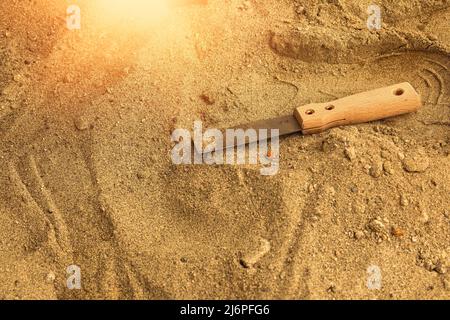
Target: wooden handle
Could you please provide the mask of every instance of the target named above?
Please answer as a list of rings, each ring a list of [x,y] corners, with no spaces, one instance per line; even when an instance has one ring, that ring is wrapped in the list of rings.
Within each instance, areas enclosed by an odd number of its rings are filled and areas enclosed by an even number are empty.
[[[302,134],[309,134],[321,132],[333,127],[351,124],[363,123],[417,111],[422,105],[420,96],[408,82],[405,82],[391,86],[373,90],[342,98],[334,101],[323,103],[314,103],[299,107],[294,112],[295,117],[302,127]]]

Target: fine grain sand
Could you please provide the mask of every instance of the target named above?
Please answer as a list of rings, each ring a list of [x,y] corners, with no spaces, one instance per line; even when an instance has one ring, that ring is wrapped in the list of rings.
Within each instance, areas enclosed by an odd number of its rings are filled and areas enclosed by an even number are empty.
[[[449,0],[376,1],[382,9],[383,25],[380,31],[369,31],[366,26],[368,1],[282,0],[210,0],[207,6],[187,6],[173,10],[161,21],[140,25],[115,23],[98,12],[92,1],[78,1],[83,13],[82,30],[70,31],[65,25],[67,1],[49,0],[37,1],[11,0],[0,3],[0,298],[7,299],[123,299],[195,299],[199,298],[266,299],[425,299],[450,298],[450,4]],[[280,173],[271,177],[260,176],[260,166],[173,166],[170,156],[172,131],[176,128],[192,128],[194,121],[200,119],[209,127],[224,127],[290,113],[297,106],[313,102],[321,102],[408,80],[422,96],[424,107],[417,113],[367,124],[338,128],[313,136],[291,135],[280,140]],[[82,290],[69,290],[66,286],[68,265],[81,267]],[[382,277],[382,289],[368,290],[369,267],[378,267]]]

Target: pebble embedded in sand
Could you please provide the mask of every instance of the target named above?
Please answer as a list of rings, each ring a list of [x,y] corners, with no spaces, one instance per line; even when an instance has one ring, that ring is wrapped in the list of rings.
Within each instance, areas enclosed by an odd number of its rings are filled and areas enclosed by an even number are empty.
[[[354,232],[354,237],[357,241],[358,240],[362,239],[365,235],[363,231],[358,230]]]
[[[137,172],[137,175],[138,179],[143,180],[147,179],[151,176],[151,172],[150,169],[146,168],[146,169],[141,170]]]
[[[444,279],[443,282],[444,288],[445,290],[450,291],[450,279]]]
[[[334,144],[333,142],[328,140],[324,140],[322,143],[322,151],[327,152],[331,152],[335,150],[338,146],[335,142]]]
[[[352,210],[357,214],[362,214],[366,212],[366,206],[361,202],[357,202],[352,205]]]
[[[394,173],[394,168],[393,170],[392,162],[388,161],[385,161],[383,164],[383,169],[386,173],[390,175]]]
[[[416,155],[412,156],[406,156],[403,161],[403,165],[404,169],[408,172],[423,172],[427,170],[429,166],[429,159],[427,156],[423,155]]]
[[[244,255],[240,260],[241,265],[245,267],[246,268],[251,268],[266,255],[270,250],[271,246],[269,241],[265,239],[261,238],[260,241],[258,249],[250,252]]]
[[[401,228],[397,227],[392,227],[391,232],[392,235],[398,238],[403,237],[405,235],[405,231]]]
[[[444,210],[443,214],[445,216],[443,217],[450,218],[450,211],[448,210]]]
[[[183,257],[180,258],[180,262],[185,263],[189,262],[188,261],[188,258],[183,256]]]
[[[434,267],[434,271],[435,271],[440,274],[446,274],[447,272],[447,268],[442,261],[439,260],[436,264],[435,269]]]
[[[376,178],[380,177],[383,171],[383,167],[381,163],[382,162],[375,162],[371,167],[369,171],[369,173],[372,177]]]
[[[304,6],[298,6],[295,11],[296,11],[297,14],[301,15],[305,14],[306,11]]]
[[[347,147],[346,149],[345,147],[344,153],[347,159],[351,161],[354,161],[352,160],[356,159],[356,152],[354,147]]]
[[[377,233],[384,233],[386,228],[384,224],[379,220],[377,219],[373,219],[368,225],[369,229],[374,232]]]
[[[75,126],[78,130],[83,131],[88,129],[89,127],[89,122],[85,119],[81,117],[75,120]]]
[[[400,205],[403,207],[405,207],[409,205],[409,201],[406,195],[402,194],[400,197]]]
[[[53,283],[55,281],[56,277],[55,273],[51,271],[46,275],[46,282],[49,283]]]
[[[421,221],[424,223],[428,223],[430,218],[429,217],[428,213],[424,210],[421,213]]]
[[[15,76],[14,74],[13,80],[18,83],[23,83],[24,81],[24,77],[20,74],[16,74]]]

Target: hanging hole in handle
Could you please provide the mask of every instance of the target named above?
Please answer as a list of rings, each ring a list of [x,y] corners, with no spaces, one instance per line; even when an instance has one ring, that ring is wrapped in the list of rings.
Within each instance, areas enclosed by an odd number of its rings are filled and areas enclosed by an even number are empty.
[[[334,105],[329,105],[324,108],[329,111],[330,111],[336,108],[335,107]]]
[[[311,115],[315,113],[315,110],[311,109],[309,109],[305,112],[307,115]]]
[[[403,90],[405,89],[399,88],[395,90],[394,93],[396,96],[400,96],[404,94],[405,91]]]

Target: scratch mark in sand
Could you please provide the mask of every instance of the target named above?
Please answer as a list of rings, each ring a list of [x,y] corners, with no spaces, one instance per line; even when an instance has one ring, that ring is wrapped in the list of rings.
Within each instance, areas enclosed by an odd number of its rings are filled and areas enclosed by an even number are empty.
[[[28,160],[31,172],[39,187],[42,198],[45,202],[46,208],[42,208],[47,211],[49,219],[55,231],[57,241],[59,245],[63,252],[72,253],[66,224],[59,209],[57,207],[53,200],[50,192],[45,186],[38,169],[34,155],[30,155]]]
[[[115,294],[134,299],[146,299],[150,298],[161,299],[161,298],[168,299],[170,298],[169,294],[162,288],[160,288],[150,281],[147,278],[133,263],[124,243],[121,238],[119,230],[114,219],[114,210],[105,199],[102,189],[99,182],[98,174],[93,156],[93,138],[90,134],[85,141],[81,142],[80,147],[82,151],[85,163],[90,175],[90,179],[95,193],[96,209],[107,232],[107,238],[104,239],[110,244],[111,252],[108,258],[113,260],[113,262],[102,260],[100,268],[109,269],[113,269],[113,274],[122,276],[114,280],[118,285]],[[103,280],[108,279],[108,272],[104,272],[100,274],[101,278],[98,285],[101,289]]]
[[[444,91],[444,81],[443,79],[434,69],[430,68],[424,68],[423,71],[431,75],[437,82],[439,86],[437,89],[438,95],[436,100],[436,104],[439,104],[441,101]]]

